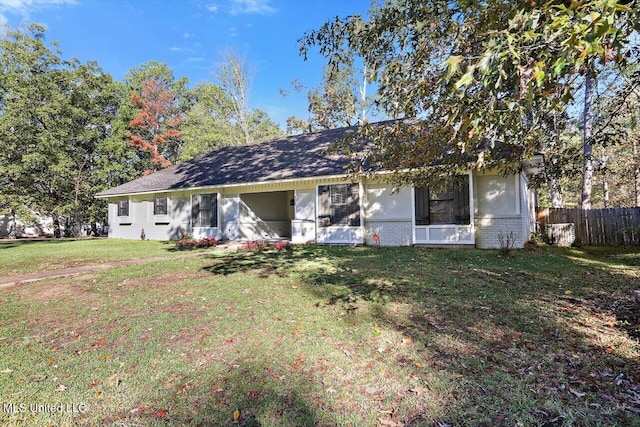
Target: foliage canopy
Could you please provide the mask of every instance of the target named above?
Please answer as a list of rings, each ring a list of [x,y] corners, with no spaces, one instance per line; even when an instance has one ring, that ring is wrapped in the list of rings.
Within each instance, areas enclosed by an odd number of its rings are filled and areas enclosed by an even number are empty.
[[[425,173],[424,167],[438,163],[446,174],[471,161],[476,168],[496,167],[503,170],[513,164],[514,157],[530,156],[541,148],[550,113],[564,111],[572,101],[579,84],[586,73],[595,75],[605,67],[625,68],[638,52],[632,49],[632,34],[640,28],[640,11],[636,1],[592,0],[554,1],[549,2],[489,0],[483,2],[464,0],[392,0],[371,9],[367,20],[357,15],[333,20],[301,37],[301,54],[306,57],[311,47],[317,47],[333,67],[351,63],[354,57],[360,57],[379,85],[378,107],[391,117],[417,118],[422,120],[397,122],[394,126],[374,129],[365,126],[362,133],[376,138],[375,148],[354,162],[355,172],[367,172],[373,165],[397,172],[411,170],[416,174],[395,174],[398,179],[412,179]]]

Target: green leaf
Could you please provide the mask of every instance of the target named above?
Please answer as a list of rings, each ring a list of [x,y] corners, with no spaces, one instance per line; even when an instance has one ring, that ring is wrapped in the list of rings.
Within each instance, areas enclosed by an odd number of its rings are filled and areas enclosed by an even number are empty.
[[[554,77],[560,76],[566,64],[566,60],[564,57],[560,57],[555,61],[554,66],[553,73]]]
[[[474,79],[473,74],[473,70],[471,67],[455,84],[454,86],[456,90],[460,90],[461,87],[470,85],[473,81]]]
[[[444,63],[447,67],[447,71],[445,77],[447,79],[451,78],[451,76],[457,72],[459,67],[460,62],[463,60],[463,56],[450,56],[446,61],[445,59]]]

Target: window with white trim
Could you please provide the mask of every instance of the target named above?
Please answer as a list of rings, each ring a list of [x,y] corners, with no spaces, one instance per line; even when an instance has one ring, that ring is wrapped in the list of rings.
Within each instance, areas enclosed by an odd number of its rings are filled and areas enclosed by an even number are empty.
[[[209,193],[207,194],[198,194],[192,195],[192,227],[218,227],[217,208],[217,193]]]
[[[168,211],[168,198],[166,197],[156,197],[154,201],[154,215],[167,215]]]
[[[327,227],[337,225],[356,226],[360,226],[360,212],[359,189],[359,184],[339,184],[318,186],[318,225],[321,227]]]
[[[128,199],[118,200],[118,216],[120,217],[124,217],[129,216],[129,201]]]
[[[470,225],[470,214],[469,179],[468,175],[458,177],[448,184],[447,188],[441,191],[432,191],[427,187],[416,187],[414,193],[415,225],[430,225],[445,224]]]

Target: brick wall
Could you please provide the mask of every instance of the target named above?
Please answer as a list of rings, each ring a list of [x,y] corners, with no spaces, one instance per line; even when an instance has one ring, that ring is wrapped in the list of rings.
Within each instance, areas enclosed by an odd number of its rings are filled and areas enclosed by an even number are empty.
[[[387,220],[369,220],[365,221],[365,227],[366,231],[365,236],[365,241],[367,245],[377,245],[373,240],[373,234],[378,234],[380,239],[379,242],[381,246],[407,246],[413,244],[412,237],[412,224],[410,220],[402,219],[391,219]]]
[[[511,216],[489,217],[479,218],[475,219],[476,237],[476,247],[484,249],[495,248],[501,247],[498,240],[500,233],[503,233],[505,236],[512,232],[516,239],[515,248],[522,248],[528,237],[524,235],[524,225],[525,221],[522,215],[515,215]]]

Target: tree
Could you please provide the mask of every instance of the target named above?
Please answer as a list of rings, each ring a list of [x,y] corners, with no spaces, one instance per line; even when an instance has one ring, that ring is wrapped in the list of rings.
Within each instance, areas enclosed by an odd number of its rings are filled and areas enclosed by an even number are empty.
[[[193,90],[194,106],[187,112],[182,132],[184,142],[182,147],[180,161],[188,160],[196,156],[227,146],[244,144],[246,140],[242,127],[238,125],[231,100],[220,86],[210,83],[201,83]],[[257,108],[249,111],[245,119],[250,141],[259,142],[275,138],[284,135],[276,123],[272,121],[264,111]]]
[[[218,94],[218,106],[222,108],[223,113],[232,127],[238,131],[228,133],[228,145],[241,145],[250,144],[282,136],[283,132],[276,123],[272,121],[264,111],[257,109],[251,109],[249,105],[249,99],[252,83],[251,75],[247,70],[247,63],[246,59],[231,51],[222,54],[222,59],[214,75],[224,95]]]
[[[374,148],[357,158],[355,171],[362,173],[374,166],[396,171],[395,177],[401,181],[427,175],[426,167],[438,163],[443,173],[454,173],[459,166],[470,161],[479,169],[491,167],[506,171],[518,156],[530,156],[540,149],[545,122],[544,112],[565,111],[574,96],[582,73],[594,72],[610,64],[622,70],[635,59],[631,35],[640,28],[640,9],[635,1],[586,0],[538,2],[528,1],[505,2],[501,0],[469,1],[406,0],[389,2],[371,9],[368,22],[358,15],[325,23],[320,29],[305,34],[301,41],[301,53],[306,56],[310,48],[316,45],[333,68],[360,56],[379,84],[379,107],[390,116],[418,117],[422,120],[397,122],[394,126],[363,127],[362,133],[376,136]]]
[[[323,75],[323,82],[321,87],[309,90],[307,94],[308,108],[310,115],[308,119],[304,119],[292,116],[287,119],[287,132],[312,132],[366,123],[368,115],[375,114],[374,103],[372,97],[367,95],[368,78],[365,71],[359,81],[357,77],[359,73],[353,64],[349,63],[335,67],[325,67]],[[294,87],[299,92],[303,87],[295,80]]]
[[[180,146],[182,134],[179,129],[183,121],[182,114],[176,106],[175,96],[163,81],[157,78],[149,78],[144,80],[139,94],[135,92],[131,94],[132,102],[139,110],[135,117],[129,122],[133,132],[129,135],[129,141],[131,145],[143,151],[151,154],[151,162],[155,168],[149,172],[170,166],[172,162],[168,159],[170,151],[164,148],[173,142],[174,146]]]
[[[215,73],[215,77],[229,101],[230,113],[230,117],[241,132],[242,144],[251,144],[252,142],[250,131],[249,117],[250,113],[249,106],[249,96],[252,84],[252,80],[247,71],[246,59],[231,51],[228,51],[222,54],[222,60]],[[240,145],[240,143],[235,143],[232,145]]]
[[[615,191],[610,199],[613,204],[621,206],[640,206],[640,161],[638,157],[640,142],[640,81],[640,71],[637,65],[633,69],[622,75],[623,83],[617,86],[615,93],[611,96],[597,100],[599,115],[594,121],[594,131],[593,144],[599,148],[602,153],[600,163],[602,171],[606,174],[603,178],[603,187],[608,187],[610,180]]]
[[[193,91],[194,105],[187,113],[182,130],[184,143],[180,158],[181,161],[188,160],[199,155],[230,145],[230,141],[238,141],[242,139],[237,133],[231,117],[232,108],[231,103],[221,87],[211,83],[200,83]]]
[[[126,166],[127,171],[126,178],[130,179],[145,173],[149,173],[167,165],[166,161],[173,163],[180,158],[183,140],[174,131],[180,131],[180,124],[193,102],[192,95],[187,85],[188,81],[185,77],[176,80],[171,69],[166,64],[156,61],[149,61],[129,71],[122,82],[118,84],[118,91],[121,102],[116,118],[113,123],[113,133],[109,140],[111,146],[128,159]],[[128,144],[134,150],[129,150],[122,146]]]
[[[52,215],[55,233],[59,235],[61,216],[67,220],[68,229],[77,235],[79,222],[89,219],[86,212],[96,203],[93,197],[98,180],[95,165],[95,152],[109,131],[111,119],[117,108],[117,101],[110,77],[94,63],[80,64],[77,60],[63,61],[55,43],[46,44],[44,27],[33,24],[25,29],[8,31],[0,43],[0,62],[3,66],[0,81],[0,172],[4,181],[2,196],[13,210],[18,202],[24,204],[23,211],[30,210]]]

